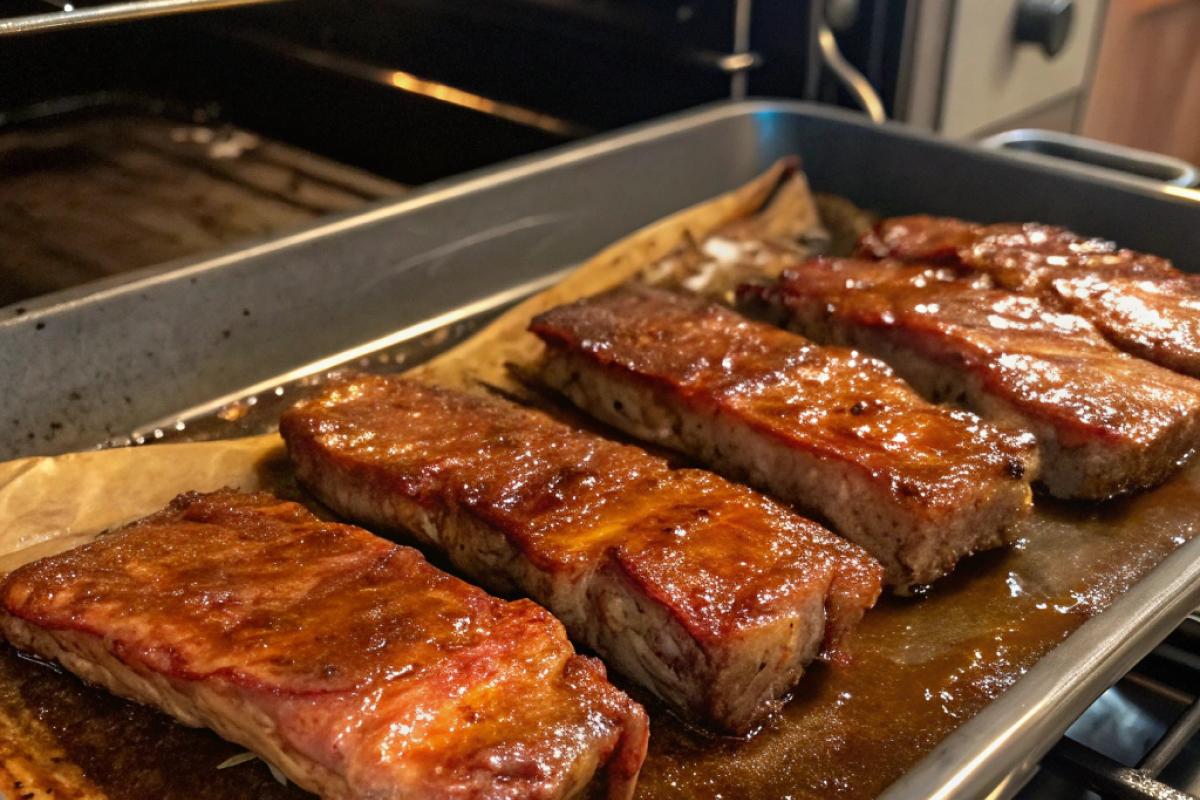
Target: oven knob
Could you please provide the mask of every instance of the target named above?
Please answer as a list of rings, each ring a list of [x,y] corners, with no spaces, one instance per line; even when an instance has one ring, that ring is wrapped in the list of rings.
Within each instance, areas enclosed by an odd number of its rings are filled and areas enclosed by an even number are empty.
[[[1023,0],[1018,4],[1015,28],[1015,40],[1019,43],[1030,43],[1040,45],[1047,57],[1053,58],[1062,50],[1069,36],[1072,25],[1074,8],[1073,0]]]

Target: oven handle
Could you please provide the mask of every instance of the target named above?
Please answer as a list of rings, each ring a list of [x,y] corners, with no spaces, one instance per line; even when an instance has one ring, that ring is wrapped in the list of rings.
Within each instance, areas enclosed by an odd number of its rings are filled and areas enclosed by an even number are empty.
[[[67,0],[44,0],[50,5],[59,7],[60,11],[18,17],[0,18],[0,36],[38,33],[70,28],[94,26],[164,16],[181,13],[262,4],[281,0],[136,0],[82,8],[77,8]]]
[[[1036,129],[1017,129],[989,136],[978,143],[985,148],[1015,151],[1041,158],[1063,159],[1090,167],[1118,171],[1144,179],[1182,188],[1200,187],[1200,170],[1191,164],[1180,159],[1134,148],[1099,141],[1072,134]]]
[[[817,40],[823,65],[832,72],[868,115],[874,123],[881,124],[887,121],[886,111],[878,94],[867,78],[843,56],[837,43],[836,37],[825,15],[822,13],[817,23]]]

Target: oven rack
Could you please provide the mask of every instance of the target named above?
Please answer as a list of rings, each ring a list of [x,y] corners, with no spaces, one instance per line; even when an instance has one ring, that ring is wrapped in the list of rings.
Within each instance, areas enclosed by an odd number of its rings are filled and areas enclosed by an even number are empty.
[[[1069,736],[1063,737],[1040,763],[1043,769],[1073,785],[1081,786],[1108,800],[1197,800],[1196,796],[1171,786],[1159,779],[1164,770],[1171,765],[1200,731],[1200,610],[1183,622],[1167,639],[1133,669],[1126,679],[1155,687],[1160,692],[1169,692],[1183,698],[1183,709],[1133,768]]]
[[[0,36],[22,35],[144,19],[199,11],[224,9],[242,6],[265,4],[282,0],[133,0],[95,5],[77,6],[69,0],[41,0],[48,6],[57,10],[37,14],[0,18]]]

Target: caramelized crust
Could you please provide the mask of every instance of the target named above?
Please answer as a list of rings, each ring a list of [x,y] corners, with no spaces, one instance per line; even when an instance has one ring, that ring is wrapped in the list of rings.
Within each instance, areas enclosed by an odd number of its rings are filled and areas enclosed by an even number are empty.
[[[457,567],[495,589],[519,589],[553,610],[574,637],[598,651],[611,664],[694,717],[731,732],[744,733],[776,707],[820,647],[832,648],[878,596],[881,570],[866,553],[756,493],[699,470],[676,470],[642,451],[572,429],[540,413],[492,398],[438,388],[403,379],[358,376],[340,381],[285,414],[280,426],[301,480],[338,512],[372,525],[406,529],[446,551]]]
[[[1053,282],[1054,295],[1063,307],[1088,319],[1113,343],[1124,351],[1192,377],[1200,377],[1200,279],[1192,275],[1100,274],[1062,275]]]
[[[358,528],[320,521],[297,504],[225,490],[208,495],[182,495],[163,511],[67,553],[23,566],[0,584],[0,626],[7,638],[127,697],[166,709],[188,724],[206,726],[257,751],[303,787],[329,798],[552,798],[578,795],[596,774],[606,773],[609,797],[630,797],[646,747],[645,712],[608,682],[600,662],[574,654],[559,622],[530,601],[503,602],[430,566],[417,551],[391,544]]]
[[[820,513],[843,535],[868,549],[887,567],[889,583],[901,590],[936,579],[972,550],[1001,545],[1006,531],[1029,510],[1030,492],[1026,472],[1034,467],[1034,438],[1000,431],[970,414],[926,403],[883,362],[843,348],[817,346],[796,335],[745,318],[720,306],[653,289],[630,287],[556,308],[534,319],[531,327],[551,348],[542,377],[589,412],[633,434],[689,452],[730,477],[753,482],[783,500]]]
[[[1059,274],[1079,270],[1095,273],[1126,273],[1146,276],[1179,274],[1166,259],[1118,248],[1110,241],[1083,237],[1063,228],[1036,223],[1006,223],[985,226],[956,219],[914,215],[883,220],[859,239],[858,254],[878,259],[888,258],[928,265],[964,268],[990,275],[1002,289],[1034,292],[1047,288]]]
[[[990,276],[1000,288],[1037,295],[1057,308],[1086,317],[1111,342],[1124,351],[1191,376],[1200,377],[1200,280],[1177,270],[1165,259],[1119,248],[1109,241],[1084,238],[1064,229],[1032,223],[983,226],[955,219],[913,216],[885,220],[860,240],[860,253],[878,258],[896,258],[911,262],[949,266]]]
[[[817,260],[788,271],[775,286],[765,290],[745,287],[742,298],[767,302],[791,328],[819,340],[855,345],[883,357],[922,392],[935,399],[961,401],[987,418],[1024,427],[1036,434],[1043,456],[1042,481],[1055,496],[1099,498],[1152,485],[1169,475],[1197,443],[1200,383],[1115,350],[1084,318],[1051,310],[1035,297],[979,287],[979,283],[956,278],[948,270],[848,259]]]

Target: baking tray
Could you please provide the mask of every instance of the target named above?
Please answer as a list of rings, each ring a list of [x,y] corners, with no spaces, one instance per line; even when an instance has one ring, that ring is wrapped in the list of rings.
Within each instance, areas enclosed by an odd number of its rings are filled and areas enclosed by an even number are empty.
[[[841,194],[882,213],[926,211],[991,221],[1026,217],[1061,224],[1174,258],[1186,270],[1200,230],[1200,193],[1039,164],[943,142],[892,126],[873,127],[848,114],[803,104],[755,102],[712,107],[540,157],[432,187],[416,196],[209,259],[169,265],[87,290],[74,290],[0,313],[0,374],[10,377],[0,404],[7,457],[87,447],[277,376],[400,330],[431,332],[444,329],[429,321],[467,319],[491,309],[643,224],[745,182],[780,156],[800,152],[814,189]],[[975,798],[1010,792],[1083,709],[1200,602],[1200,539],[1191,539],[1150,572],[1109,609],[1090,620],[887,790],[885,798]]]

